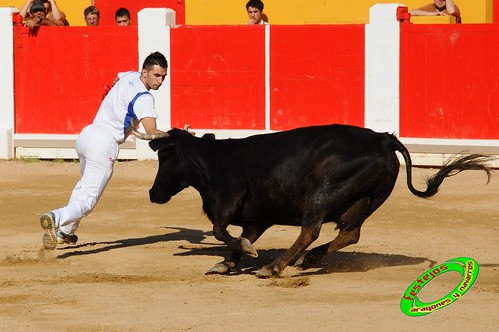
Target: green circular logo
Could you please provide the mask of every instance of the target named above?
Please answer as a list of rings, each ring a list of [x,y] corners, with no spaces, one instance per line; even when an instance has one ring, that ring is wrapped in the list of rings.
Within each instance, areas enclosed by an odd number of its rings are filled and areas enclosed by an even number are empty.
[[[426,271],[413,282],[405,291],[400,303],[401,310],[406,315],[414,317],[428,315],[434,311],[445,307],[456,301],[470,289],[478,277],[479,271],[478,263],[474,259],[466,257],[458,257],[449,260]],[[423,303],[418,299],[417,294],[432,280],[445,273],[455,271],[461,273],[462,279],[460,282],[450,293],[439,299],[429,303]]]

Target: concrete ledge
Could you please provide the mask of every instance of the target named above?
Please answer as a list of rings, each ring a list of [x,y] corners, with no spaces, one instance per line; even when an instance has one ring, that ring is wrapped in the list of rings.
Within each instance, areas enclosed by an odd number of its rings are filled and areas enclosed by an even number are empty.
[[[455,16],[448,15],[446,16],[411,16],[410,21],[412,22],[410,23],[421,24],[455,24],[456,20]]]
[[[475,153],[493,155],[499,155],[499,146],[480,146],[472,145],[474,146],[466,145],[437,145],[415,144],[404,144],[411,153],[447,153],[451,154],[464,153]]]
[[[459,140],[453,144],[438,144],[407,142],[407,140],[401,139],[401,140],[410,152],[413,163],[416,166],[431,167],[439,167],[449,158],[457,154],[481,154],[488,155],[495,159],[489,165],[494,168],[499,168],[499,144],[495,143],[495,141],[480,141],[483,145],[462,142],[459,145]],[[399,155],[400,162],[406,164],[400,156]]]
[[[79,135],[42,134],[14,134],[14,147],[37,148],[74,148],[76,140]],[[120,149],[130,149],[135,148],[135,137],[131,136],[124,143],[120,145]]]
[[[16,149],[16,158],[23,158],[52,159],[78,159],[78,156],[74,148],[30,148],[20,147]],[[137,160],[137,154],[135,149],[120,149],[120,151],[117,160]]]
[[[420,167],[433,167],[437,168],[441,167],[444,163],[446,161],[450,158],[456,154],[454,153],[416,153],[410,152],[413,166]],[[489,166],[495,169],[499,169],[499,154],[487,154],[491,157],[495,159],[489,163]],[[405,165],[405,162],[400,154],[397,155],[401,164]]]
[[[74,147],[78,135],[40,134],[15,134],[13,140],[15,158],[30,158],[53,159],[78,159],[78,157]],[[135,137],[132,136],[127,139],[127,141],[120,145],[120,151],[118,157],[121,160],[137,159],[137,153],[135,147]]]
[[[423,166],[441,166],[444,161],[456,154],[466,154],[473,153],[489,155],[496,159],[489,164],[494,168],[499,168],[499,140],[486,140],[464,139],[434,139],[412,138],[400,138],[401,142],[405,145],[411,154],[414,165]]]
[[[476,153],[489,155],[496,159],[489,164],[494,168],[499,168],[499,140],[463,140],[439,139],[400,138],[401,142],[406,146],[410,153],[414,166],[427,167],[439,167],[449,158],[456,154]],[[14,134],[15,158],[69,159],[78,159],[74,147],[77,135],[66,135]],[[242,138],[252,135],[269,133],[273,131],[251,130],[210,130],[193,128],[198,138],[207,133],[214,133],[217,139]],[[147,142],[137,141],[135,137],[131,136],[120,147],[119,160],[135,160],[158,159],[155,153],[146,158],[138,154],[137,147],[139,143],[147,145]],[[405,164],[400,154],[399,156],[401,163]],[[143,149],[149,149],[146,145]]]

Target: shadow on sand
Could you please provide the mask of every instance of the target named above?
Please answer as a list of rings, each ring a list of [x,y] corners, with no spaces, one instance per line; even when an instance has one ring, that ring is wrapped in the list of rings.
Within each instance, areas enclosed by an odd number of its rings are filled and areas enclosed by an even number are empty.
[[[436,265],[436,262],[424,257],[413,257],[402,255],[355,252],[348,252],[338,251],[327,255],[321,262],[300,273],[301,276],[312,275],[326,274],[342,272],[364,272],[380,268],[399,266],[417,265],[427,262],[429,267]],[[270,263],[286,251],[286,249],[258,249],[259,257],[255,258],[244,256],[240,263],[238,273],[249,274],[254,274],[263,266]],[[186,249],[186,252],[174,254],[176,256],[189,256],[193,255],[220,256],[224,257],[230,253],[226,246],[218,246],[199,248],[180,246],[179,249]]]
[[[163,227],[161,228],[178,231],[174,233],[169,233],[138,238],[129,238],[106,242],[89,242],[71,246],[62,247],[57,249],[59,251],[64,251],[64,253],[56,256],[60,259],[64,259],[69,257],[76,256],[96,254],[112,250],[130,247],[140,246],[163,242],[180,241],[187,241],[193,244],[208,244],[202,241],[213,236],[212,232],[206,232],[198,230],[187,229],[178,227]],[[217,245],[214,242],[213,245]]]
[[[123,248],[146,245],[163,242],[178,241],[188,241],[192,245],[181,245],[177,248],[184,250],[180,253],[175,253],[174,256],[215,256],[226,257],[231,253],[224,244],[217,242],[211,242],[213,235],[211,231],[208,232],[177,227],[162,227],[165,229],[177,231],[176,232],[137,238],[130,238],[107,242],[91,242],[73,246],[58,248],[58,251],[65,251],[56,258],[63,259],[75,256],[90,255]],[[326,274],[342,272],[364,272],[380,268],[398,266],[417,265],[428,262],[430,268],[437,263],[423,257],[413,257],[402,255],[339,251],[329,254],[318,264],[308,270],[302,271],[301,275],[309,275]],[[238,273],[253,274],[263,266],[271,262],[284,253],[286,249],[258,249],[259,257],[255,258],[244,256],[240,264]]]

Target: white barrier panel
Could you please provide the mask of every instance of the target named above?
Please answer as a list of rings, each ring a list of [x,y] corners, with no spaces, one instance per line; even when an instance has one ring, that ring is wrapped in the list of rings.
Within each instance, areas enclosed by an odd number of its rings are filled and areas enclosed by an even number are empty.
[[[0,159],[9,159],[14,157],[13,137],[14,127],[14,76],[13,41],[12,14],[19,11],[11,7],[4,7],[0,9],[0,71],[1,75],[0,84]]]
[[[175,26],[175,13],[172,9],[162,8],[146,8],[138,12],[139,70],[145,58],[151,53],[157,51],[161,52],[169,62],[170,56],[170,26]],[[169,68],[167,76],[162,86],[156,91],[149,91],[154,95],[155,101],[155,109],[158,114],[157,125],[160,130],[169,130],[171,126],[171,91],[170,68]],[[153,159],[157,158],[155,152],[150,149],[148,142],[136,139],[137,159],[141,160],[146,159]]]
[[[365,32],[365,126],[379,132],[399,133],[399,90],[400,36],[400,24],[397,20],[397,8],[402,4],[378,4],[370,8],[370,22],[366,25]]]

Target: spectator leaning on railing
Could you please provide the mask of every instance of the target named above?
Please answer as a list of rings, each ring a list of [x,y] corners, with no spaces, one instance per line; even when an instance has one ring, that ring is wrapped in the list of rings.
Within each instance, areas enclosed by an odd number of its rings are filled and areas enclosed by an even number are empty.
[[[27,0],[19,12],[25,21],[24,25],[28,27],[32,28],[36,26],[46,25],[51,26],[69,26],[69,23],[66,19],[64,12],[59,9],[55,1],[56,0]]]
[[[450,15],[455,17],[457,23],[461,23],[461,17],[460,12],[458,6],[454,4],[453,0],[434,0],[434,3],[425,5],[421,7],[411,10],[410,13],[413,16],[443,16]]]

